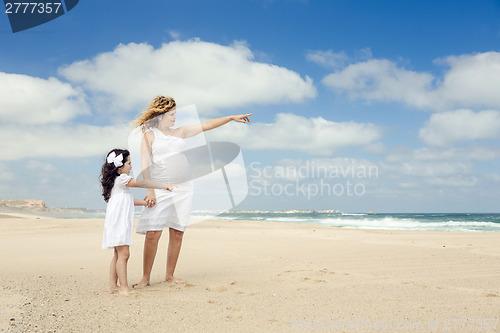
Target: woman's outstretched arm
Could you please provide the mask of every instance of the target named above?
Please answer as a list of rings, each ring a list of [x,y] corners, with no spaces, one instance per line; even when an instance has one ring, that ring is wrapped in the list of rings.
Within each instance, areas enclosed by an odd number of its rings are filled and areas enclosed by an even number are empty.
[[[184,126],[179,128],[180,133],[182,138],[187,138],[192,137],[205,131],[211,130],[215,128],[219,127],[231,121],[234,121],[244,123],[250,122],[249,116],[253,114],[243,114],[241,115],[235,115],[218,118],[208,120],[198,125]]]

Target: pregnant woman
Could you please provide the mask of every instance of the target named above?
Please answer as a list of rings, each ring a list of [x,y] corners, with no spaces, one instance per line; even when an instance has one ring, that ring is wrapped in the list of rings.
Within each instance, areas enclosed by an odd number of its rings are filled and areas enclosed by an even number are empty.
[[[137,126],[141,127],[144,134],[141,144],[141,166],[143,177],[154,181],[177,185],[172,192],[161,190],[148,190],[145,199],[148,205],[144,210],[138,223],[136,233],[145,234],[143,261],[143,279],[133,288],[140,288],[149,286],[152,268],[156,254],[159,240],[165,227],[169,227],[169,241],[167,255],[167,262],[166,281],[184,285],[184,280],[175,278],[174,273],[181,247],[183,235],[187,225],[191,211],[193,192],[193,185],[190,179],[190,169],[186,158],[182,153],[185,148],[185,139],[221,126],[231,121],[247,123],[251,114],[229,116],[206,121],[200,124],[196,125],[173,128],[176,118],[176,104],[174,98],[160,96],[155,98],[139,118],[134,121]]]

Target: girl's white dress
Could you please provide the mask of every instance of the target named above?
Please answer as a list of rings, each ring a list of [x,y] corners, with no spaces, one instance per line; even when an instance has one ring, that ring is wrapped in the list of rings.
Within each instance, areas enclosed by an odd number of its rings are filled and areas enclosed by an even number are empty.
[[[168,227],[181,231],[186,229],[192,209],[193,189],[193,183],[190,179],[191,175],[189,163],[183,152],[186,148],[186,144],[182,138],[164,134],[156,128],[151,129],[155,136],[155,139],[151,147],[152,151],[150,170],[151,179],[159,183],[177,185],[172,192],[165,190],[155,189],[156,205],[151,208],[145,207],[137,225],[136,232],[140,234],[145,234],[149,231],[158,231]]]
[[[116,246],[127,245],[131,245],[132,241],[131,237],[132,233],[134,213],[134,199],[130,189],[125,185],[133,178],[126,174],[122,174],[115,179],[115,180],[107,206],[105,220],[102,245],[102,249],[111,249]]]

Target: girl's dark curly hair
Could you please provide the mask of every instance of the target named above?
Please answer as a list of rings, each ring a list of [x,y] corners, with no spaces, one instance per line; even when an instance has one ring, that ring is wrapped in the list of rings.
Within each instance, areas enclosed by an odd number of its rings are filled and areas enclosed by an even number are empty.
[[[115,152],[116,156],[123,154],[123,163],[126,163],[127,158],[130,154],[128,150],[120,149],[113,149],[106,155],[104,163],[101,170],[100,180],[102,189],[102,194],[104,198],[105,202],[108,202],[111,195],[112,187],[113,189],[115,179],[119,176],[118,169],[122,167],[117,167],[112,163],[107,163],[107,156],[113,152]]]

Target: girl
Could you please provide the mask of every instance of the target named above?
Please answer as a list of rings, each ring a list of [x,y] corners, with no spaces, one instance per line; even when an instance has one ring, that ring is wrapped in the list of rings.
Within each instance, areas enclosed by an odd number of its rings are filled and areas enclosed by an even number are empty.
[[[121,294],[127,295],[130,291],[127,281],[127,263],[129,256],[129,245],[131,245],[131,238],[134,213],[134,205],[145,206],[146,202],[143,200],[134,199],[130,191],[129,187],[138,187],[162,189],[172,191],[174,186],[156,183],[150,180],[142,179],[133,179],[130,175],[131,167],[132,169],[129,150],[113,149],[107,156],[105,163],[103,164],[100,178],[102,189],[102,194],[107,204],[102,246],[105,250],[114,248],[114,255],[110,267],[109,285],[108,289],[110,292],[117,291]],[[116,285],[119,280],[120,286]]]

